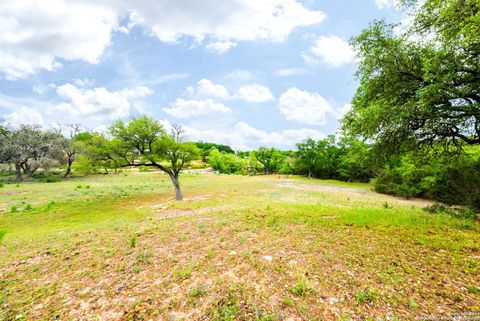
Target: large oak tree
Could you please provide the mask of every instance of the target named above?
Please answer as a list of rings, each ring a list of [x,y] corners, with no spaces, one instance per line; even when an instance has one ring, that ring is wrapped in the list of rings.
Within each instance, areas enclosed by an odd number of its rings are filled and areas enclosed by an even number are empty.
[[[113,138],[113,143],[110,151],[114,158],[122,162],[122,166],[144,166],[155,167],[168,174],[174,186],[177,200],[182,200],[182,196],[179,179],[180,171],[191,161],[199,157],[199,151],[194,143],[183,142],[182,137],[182,129],[178,126],[173,126],[170,133],[167,133],[162,125],[155,119],[144,116],[139,118],[135,118],[126,123],[119,121],[110,127],[110,133]]]
[[[480,144],[480,2],[476,0],[428,0],[422,1],[404,1],[411,12],[413,24],[401,32],[398,26],[388,24],[382,21],[375,22],[351,42],[359,57],[357,74],[360,85],[353,99],[352,109],[343,119],[343,126],[346,131],[375,141],[382,150],[388,151],[402,147],[412,149],[425,144],[430,145],[459,146],[467,144]]]

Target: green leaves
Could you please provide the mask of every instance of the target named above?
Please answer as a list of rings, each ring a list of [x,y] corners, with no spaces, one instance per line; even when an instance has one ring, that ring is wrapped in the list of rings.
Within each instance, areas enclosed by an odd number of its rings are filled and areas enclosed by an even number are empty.
[[[464,144],[480,144],[480,138],[480,32],[480,4],[475,0],[428,0],[421,4],[415,1],[412,8],[414,24],[400,34],[394,25],[388,24],[383,21],[375,21],[352,42],[359,56],[359,67],[357,73],[360,85],[353,99],[353,109],[343,118],[343,128],[347,133],[374,140],[379,148],[387,154],[393,151],[416,149],[419,145],[431,145],[441,142],[449,146],[460,146]]]

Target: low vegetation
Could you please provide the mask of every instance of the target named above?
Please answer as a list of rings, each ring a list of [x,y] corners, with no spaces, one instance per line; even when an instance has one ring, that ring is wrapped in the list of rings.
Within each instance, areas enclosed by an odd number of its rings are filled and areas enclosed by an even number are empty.
[[[478,295],[480,227],[478,222],[441,211],[422,210],[433,203],[416,199],[410,200],[374,193],[370,184],[280,177],[276,175],[250,177],[233,175],[183,174],[184,202],[176,202],[170,191],[169,176],[156,171],[144,172],[124,171],[116,175],[94,175],[53,183],[32,182],[6,185],[0,190],[0,258],[0,320],[94,319],[109,320],[189,320],[201,318],[216,320],[294,320],[379,318],[408,319],[419,316],[480,309]]]

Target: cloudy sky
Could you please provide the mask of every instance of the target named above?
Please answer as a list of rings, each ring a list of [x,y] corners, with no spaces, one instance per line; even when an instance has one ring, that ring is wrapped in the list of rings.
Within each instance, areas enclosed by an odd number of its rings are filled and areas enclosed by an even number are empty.
[[[338,120],[348,107],[357,85],[355,78],[355,57],[347,41],[356,35],[374,19],[399,20],[394,0],[123,0],[1,0],[0,5],[0,118],[15,126],[22,123],[35,123],[47,126],[57,123],[78,123],[89,129],[102,130],[113,121],[146,114],[161,120],[167,126],[172,123],[183,124],[189,139],[229,144],[238,149],[254,148],[263,145],[289,148],[306,137],[319,138],[338,131]]]

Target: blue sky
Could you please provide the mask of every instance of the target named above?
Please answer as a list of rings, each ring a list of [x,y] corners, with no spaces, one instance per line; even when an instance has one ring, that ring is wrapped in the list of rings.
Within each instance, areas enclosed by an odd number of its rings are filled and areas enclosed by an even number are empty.
[[[10,0],[0,3],[0,117],[14,126],[24,123],[36,123],[46,126],[58,123],[78,123],[88,129],[102,131],[113,121],[146,114],[158,119],[167,127],[174,123],[182,124],[188,139],[226,143],[238,149],[248,149],[263,145],[288,148],[307,137],[320,138],[338,131],[340,117],[348,108],[357,84],[355,80],[355,57],[347,42],[375,19],[398,21],[401,17],[395,6],[396,0],[240,0],[234,1],[206,0],[201,2],[192,0],[128,0],[121,2],[110,0],[43,0]]]

